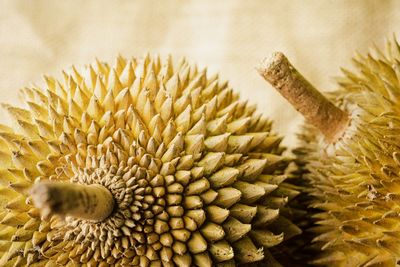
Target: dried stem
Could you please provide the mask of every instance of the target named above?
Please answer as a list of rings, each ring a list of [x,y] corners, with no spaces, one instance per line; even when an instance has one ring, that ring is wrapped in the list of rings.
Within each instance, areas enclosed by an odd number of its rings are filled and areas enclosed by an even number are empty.
[[[348,125],[350,120],[347,113],[338,108],[327,99],[317,90],[296,70],[282,53],[276,51],[270,58],[266,58],[257,69],[260,74],[266,80],[285,98],[305,117],[306,121],[319,129],[323,134],[327,142],[332,143],[336,141],[342,136]]]
[[[40,209],[42,216],[46,217],[55,214],[94,221],[102,221],[110,215],[114,207],[114,200],[112,195],[109,190],[102,186],[97,184],[87,185],[59,182],[41,182],[33,186],[31,193],[33,201],[36,207]]]

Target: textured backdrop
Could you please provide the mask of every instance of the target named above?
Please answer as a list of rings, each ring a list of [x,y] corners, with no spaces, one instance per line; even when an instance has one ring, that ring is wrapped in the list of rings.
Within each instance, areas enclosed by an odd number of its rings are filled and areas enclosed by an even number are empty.
[[[242,96],[257,104],[265,114],[275,119],[275,129],[286,135],[285,144],[295,145],[295,132],[302,119],[257,74],[254,67],[261,59],[276,50],[285,52],[297,68],[314,84],[323,91],[335,87],[332,77],[339,75],[339,66],[348,67],[354,51],[366,52],[369,45],[375,43],[382,46],[384,38],[400,31],[400,1],[326,0],[267,0],[225,0],[185,1],[181,0],[145,1],[123,0],[117,1],[80,1],[76,0],[62,1],[32,1],[0,0],[0,101],[17,102],[17,90],[25,85],[41,82],[41,73],[59,75],[61,69],[94,61],[95,56],[103,60],[111,60],[119,53],[126,56],[141,55],[147,52],[154,54],[184,56],[202,66],[208,66],[211,72],[219,72],[224,79],[229,79],[233,88],[241,92]]]

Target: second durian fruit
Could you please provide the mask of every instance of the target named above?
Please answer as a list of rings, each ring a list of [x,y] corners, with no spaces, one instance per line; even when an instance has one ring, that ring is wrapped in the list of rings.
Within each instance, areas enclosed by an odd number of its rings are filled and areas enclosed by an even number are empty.
[[[300,135],[301,147],[296,150],[300,162],[304,163],[307,172],[305,176],[309,183],[309,192],[313,199],[311,207],[320,210],[313,217],[316,225],[312,230],[316,235],[313,246],[320,251],[319,257],[313,260],[314,264],[330,266],[386,266],[391,267],[400,263],[400,97],[400,47],[396,41],[389,42],[386,54],[376,50],[375,55],[357,56],[354,60],[356,72],[344,71],[345,77],[339,80],[339,88],[328,95],[328,99],[323,96],[305,80],[280,52],[263,62],[258,71],[268,81],[304,115],[308,123]]]
[[[64,72],[63,82],[47,76],[45,88],[31,87],[22,90],[26,105],[25,109],[3,104],[15,123],[12,128],[0,125],[0,192],[0,266],[233,266],[257,262],[271,266],[280,266],[268,250],[301,232],[288,218],[294,213],[285,204],[298,194],[297,188],[289,183],[284,172],[289,161],[282,155],[281,138],[271,132],[271,123],[255,111],[255,107],[239,99],[226,82],[220,82],[217,75],[211,76],[184,61],[174,65],[170,58],[162,63],[159,58],[129,59],[118,58],[114,67],[99,61],[78,71],[74,66],[69,73]]]

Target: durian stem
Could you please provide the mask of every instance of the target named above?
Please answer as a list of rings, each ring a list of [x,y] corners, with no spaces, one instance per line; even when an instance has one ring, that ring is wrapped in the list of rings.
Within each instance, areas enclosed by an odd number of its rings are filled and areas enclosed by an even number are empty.
[[[349,115],[344,111],[338,108],[326,98],[297,71],[283,54],[279,52],[275,52],[271,57],[263,60],[261,64],[257,69],[261,76],[267,81],[285,98],[290,102],[292,106],[304,116],[307,122],[319,129],[325,137],[325,140],[330,143],[337,141],[343,134],[349,124]]]
[[[47,217],[54,214],[65,216],[70,216],[74,218],[84,219],[99,222],[107,218],[113,210],[115,202],[110,191],[101,185],[94,184],[90,185],[86,185],[60,182],[41,182],[34,185],[31,191],[31,195],[35,206],[41,211],[42,216]]]

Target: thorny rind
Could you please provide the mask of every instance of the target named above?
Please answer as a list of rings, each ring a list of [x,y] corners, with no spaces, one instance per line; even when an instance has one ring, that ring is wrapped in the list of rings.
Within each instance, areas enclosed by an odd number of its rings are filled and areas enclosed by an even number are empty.
[[[326,145],[317,129],[307,125],[299,136],[302,142],[301,147],[295,151],[308,172],[307,177],[310,184],[308,191],[313,198],[311,207],[320,210],[312,216],[316,226],[311,229],[315,234],[313,247],[322,252],[312,264],[332,266],[396,266],[400,261],[399,246],[400,231],[398,227],[400,212],[399,170],[400,166],[400,140],[398,135],[400,127],[400,67],[400,50],[397,41],[388,42],[387,54],[376,49],[375,55],[358,56],[353,60],[358,71],[354,72],[343,70],[345,77],[338,80],[340,88],[330,95],[330,99],[337,105],[350,111],[352,118],[351,133],[343,137],[336,144]]]
[[[119,56],[113,67],[99,61],[78,71],[74,66],[69,73],[63,72],[64,82],[47,76],[45,89],[34,87],[22,89],[27,108],[19,108],[3,104],[15,122],[14,129],[0,124],[0,189],[1,193],[0,202],[4,207],[0,212],[0,265],[5,266],[77,266],[210,266],[214,265],[229,266],[263,261],[279,266],[268,249],[302,232],[284,216],[290,209],[287,204],[299,194],[297,187],[290,184],[291,178],[283,174],[289,160],[281,155],[283,148],[279,146],[281,138],[271,133],[271,123],[255,112],[255,107],[239,99],[226,82],[220,82],[217,75],[207,76],[205,70],[200,71],[183,60],[174,66],[170,57],[163,64],[159,58],[147,56],[143,59],[126,60]],[[100,222],[53,215],[50,219],[41,218],[39,210],[32,205],[29,189],[35,182],[48,180],[85,184],[101,184],[111,192],[117,206],[108,218]]]

